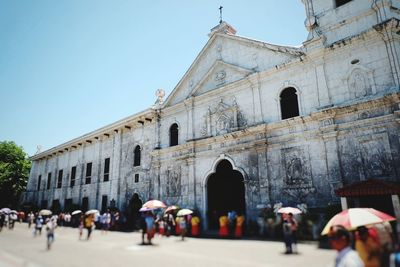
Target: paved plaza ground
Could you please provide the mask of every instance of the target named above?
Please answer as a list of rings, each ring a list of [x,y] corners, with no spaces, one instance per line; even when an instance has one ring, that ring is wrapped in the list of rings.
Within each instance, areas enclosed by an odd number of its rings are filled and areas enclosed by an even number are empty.
[[[105,235],[96,230],[93,234],[91,241],[78,240],[78,229],[72,228],[60,227],[56,229],[56,239],[51,250],[47,252],[46,247],[45,231],[41,236],[33,237],[32,228],[28,229],[27,224],[16,223],[15,230],[4,229],[0,233],[0,267],[72,267],[76,266],[115,267],[140,266],[147,267],[156,266],[160,267],[171,266],[176,267],[199,266],[203,267],[244,266],[276,267],[280,266],[289,267],[293,266],[322,267],[332,265],[336,251],[323,249],[318,249],[316,243],[298,244],[299,255],[283,255],[284,247],[283,242],[256,240],[239,240],[187,238],[183,242],[177,237],[163,237],[155,236],[154,245],[141,245],[141,235],[137,232],[130,233],[118,232],[110,232]]]

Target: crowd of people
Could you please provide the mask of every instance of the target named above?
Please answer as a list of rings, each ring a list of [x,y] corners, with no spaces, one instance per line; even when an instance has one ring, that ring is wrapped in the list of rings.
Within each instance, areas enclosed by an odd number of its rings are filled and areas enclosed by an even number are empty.
[[[334,225],[329,229],[328,238],[330,247],[338,251],[335,263],[335,267],[383,267],[387,266],[400,267],[400,255],[392,252],[399,251],[390,223],[386,222],[367,226],[361,226],[351,232],[342,225]],[[56,215],[30,212],[28,213],[12,211],[8,212],[0,212],[0,232],[4,227],[13,230],[15,222],[26,221],[29,229],[33,226],[33,237],[40,236],[44,227],[46,234],[46,246],[50,251],[55,235],[55,229],[60,226],[75,227],[79,228],[79,239],[83,239],[83,234],[86,230],[86,240],[90,240],[93,229],[98,229],[105,235],[110,229],[118,230],[121,217],[120,212],[108,210],[101,214],[95,210],[86,212],[62,213]],[[159,209],[147,209],[140,213],[140,227],[143,245],[152,244],[152,240],[156,234],[162,237],[168,237],[172,235],[179,236],[183,242],[186,236],[199,237],[201,233],[200,217],[196,212],[183,215],[179,215],[178,209],[163,210]],[[245,230],[245,216],[232,210],[219,216],[219,223],[218,236],[224,238],[241,238]],[[298,253],[297,246],[297,235],[299,224],[298,219],[291,213],[278,214],[281,227],[281,231],[286,254]],[[396,260],[398,265],[395,265]]]

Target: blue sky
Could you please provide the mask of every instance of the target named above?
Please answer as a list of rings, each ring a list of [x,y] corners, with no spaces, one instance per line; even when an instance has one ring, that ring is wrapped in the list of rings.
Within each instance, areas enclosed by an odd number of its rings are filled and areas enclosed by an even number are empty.
[[[219,5],[223,6],[223,19],[235,28],[238,35],[276,44],[300,46],[307,36],[304,25],[305,11],[301,0],[263,0],[255,1],[219,0],[184,1],[173,0],[131,1],[125,0],[112,1],[106,0],[2,0],[0,6],[0,140],[14,141],[30,155],[34,154],[39,143],[46,150],[150,107],[156,99],[155,90],[162,87],[168,95],[174,88],[208,40],[207,34],[219,21]]]

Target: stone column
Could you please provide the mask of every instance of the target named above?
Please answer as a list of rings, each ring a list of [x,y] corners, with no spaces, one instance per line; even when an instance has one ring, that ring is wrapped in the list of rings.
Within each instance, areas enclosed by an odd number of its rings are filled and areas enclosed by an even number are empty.
[[[113,139],[113,143],[112,156],[113,160],[112,169],[112,174],[110,178],[110,194],[109,201],[113,200],[117,202],[120,191],[120,178],[121,180],[120,173],[121,162],[122,144],[122,134],[121,130],[114,130]],[[120,203],[116,203],[117,208],[119,204]]]
[[[257,152],[258,158],[258,174],[260,186],[260,200],[258,204],[271,204],[272,206],[270,193],[271,189],[270,186],[268,170],[267,163],[267,142],[264,140],[258,142],[255,146]]]
[[[78,201],[79,205],[82,205],[82,193],[85,177],[85,172],[86,166],[84,150],[85,150],[85,146],[84,144],[80,144],[79,147],[78,163],[82,163],[80,165],[79,171],[80,171],[79,179],[80,177],[79,184],[79,190]]]
[[[397,219],[396,227],[397,235],[397,240],[400,240],[400,206],[399,196],[397,195],[392,195],[392,202],[395,215],[395,216]]]
[[[252,90],[253,104],[253,117],[254,115],[253,121],[253,125],[259,124],[263,122],[262,106],[260,88],[260,83],[259,79],[258,74],[254,77],[256,78],[248,79]]]
[[[342,186],[343,186],[343,180],[341,171],[340,167],[340,163],[337,140],[337,136],[338,132],[336,130],[336,126],[332,117],[320,121],[320,129],[322,133],[321,135],[324,143],[325,151],[325,156],[327,172],[327,179],[331,188],[331,195],[332,199],[336,198],[334,190]]]
[[[348,209],[348,205],[346,197],[342,197],[340,198],[341,202],[341,206],[342,210],[344,210]]]
[[[101,203],[99,204],[100,184],[102,182],[103,178],[101,175],[104,164],[104,160],[102,156],[102,143],[101,139],[97,139],[95,142],[95,150],[94,154],[96,155],[97,153],[98,165],[97,176],[96,183],[95,187],[96,187],[95,206],[96,209],[101,210]]]
[[[193,157],[189,157],[191,158],[186,159],[186,166],[188,170],[188,200],[189,206],[194,207],[192,208],[197,208],[197,200],[196,183],[195,164],[195,158]]]
[[[194,126],[194,122],[193,115],[194,117],[193,110],[194,102],[194,98],[190,98],[184,101],[185,108],[187,113],[187,125],[186,140],[193,140],[194,138],[194,132],[193,130]]]
[[[325,73],[325,68],[323,60],[322,59],[316,62],[315,63],[315,76],[318,93],[318,99],[320,107],[326,107],[331,105],[331,98],[327,84]]]

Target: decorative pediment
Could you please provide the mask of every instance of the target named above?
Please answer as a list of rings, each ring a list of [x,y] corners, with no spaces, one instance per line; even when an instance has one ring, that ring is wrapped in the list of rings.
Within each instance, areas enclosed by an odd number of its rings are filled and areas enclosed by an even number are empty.
[[[202,94],[230,83],[235,82],[244,78],[250,74],[254,72],[254,71],[243,68],[230,64],[224,62],[218,59],[206,74],[194,88],[190,94],[192,96],[197,96]]]
[[[247,126],[247,122],[239,108],[236,102],[236,98],[232,98],[232,105],[225,103],[222,98],[214,107],[209,107],[207,112],[204,116],[204,123],[202,131],[202,136],[214,136],[224,134],[235,131],[242,128]]]

